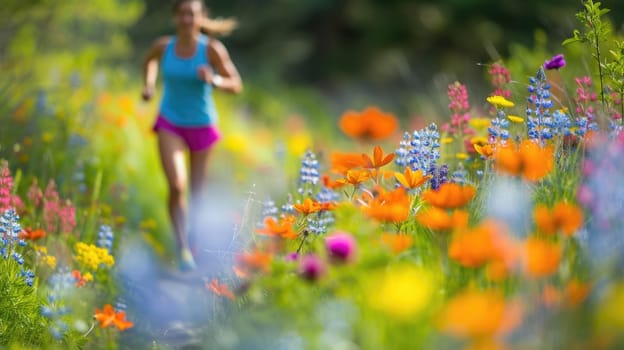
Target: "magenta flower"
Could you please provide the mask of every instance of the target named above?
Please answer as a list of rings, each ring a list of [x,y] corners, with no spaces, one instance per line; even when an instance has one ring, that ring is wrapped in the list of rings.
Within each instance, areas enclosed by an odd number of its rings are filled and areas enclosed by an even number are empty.
[[[308,254],[301,259],[299,267],[299,272],[302,278],[311,281],[315,281],[324,275],[326,270],[324,262],[315,254]]]
[[[548,70],[557,69],[564,67],[566,63],[563,54],[557,54],[549,60],[545,61],[544,68]]]
[[[296,261],[298,260],[299,256],[299,254],[297,252],[293,252],[286,255],[285,260],[289,262]]]
[[[338,232],[333,234],[326,237],[326,246],[328,254],[332,261],[339,262],[349,262],[354,258],[356,249],[356,241],[353,236],[348,233],[344,232]]]

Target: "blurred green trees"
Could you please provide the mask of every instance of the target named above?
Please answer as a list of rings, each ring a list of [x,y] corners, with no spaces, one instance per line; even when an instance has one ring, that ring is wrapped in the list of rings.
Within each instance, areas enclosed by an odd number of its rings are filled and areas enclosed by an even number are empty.
[[[309,83],[328,83],[352,80],[377,84],[390,84],[417,89],[432,78],[437,71],[449,70],[460,76],[475,74],[478,70],[476,63],[507,57],[511,42],[532,46],[535,28],[548,32],[552,45],[558,47],[563,39],[569,37],[574,27],[574,14],[581,5],[581,1],[559,0],[497,0],[324,0],[304,1],[282,0],[253,1],[235,0],[222,1],[206,0],[215,17],[234,16],[240,20],[241,27],[226,41],[246,76],[272,77]],[[169,0],[147,0],[144,14],[129,32],[136,51],[142,53],[157,35],[173,33]],[[613,19],[617,26],[621,26],[624,10],[624,3],[616,0],[605,0],[602,6],[612,9]]]

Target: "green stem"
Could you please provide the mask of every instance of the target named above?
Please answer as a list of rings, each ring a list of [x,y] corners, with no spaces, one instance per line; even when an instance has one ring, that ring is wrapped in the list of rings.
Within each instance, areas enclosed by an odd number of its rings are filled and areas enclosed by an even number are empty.
[[[300,244],[297,249],[296,252],[298,254],[299,254],[305,242],[307,237],[308,237],[308,232],[309,231],[305,230],[303,232],[303,237]]]
[[[605,104],[603,76],[602,68],[601,63],[600,41],[598,37],[598,33],[592,20],[591,15],[588,15],[588,22],[591,29],[594,33],[594,46],[596,53],[596,57],[598,65],[600,84],[600,93],[601,97],[602,109],[603,115],[605,111]]]

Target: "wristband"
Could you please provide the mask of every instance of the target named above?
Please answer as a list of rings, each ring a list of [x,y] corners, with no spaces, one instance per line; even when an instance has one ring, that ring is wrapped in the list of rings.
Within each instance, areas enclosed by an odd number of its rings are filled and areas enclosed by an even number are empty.
[[[224,80],[222,76],[218,75],[214,75],[212,79],[212,84],[213,86],[218,88],[223,82]]]

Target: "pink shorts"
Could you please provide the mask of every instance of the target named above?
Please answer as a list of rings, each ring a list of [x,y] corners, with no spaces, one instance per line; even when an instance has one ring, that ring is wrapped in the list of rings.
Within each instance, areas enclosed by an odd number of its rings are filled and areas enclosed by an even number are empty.
[[[167,120],[161,115],[159,115],[152,129],[155,133],[160,130],[165,130],[178,136],[184,140],[191,152],[201,151],[209,148],[217,142],[222,137],[217,127],[211,125],[202,127],[182,127],[174,125]]]

